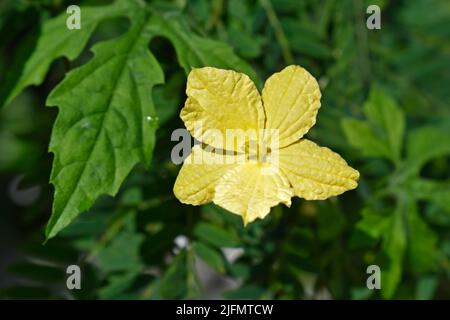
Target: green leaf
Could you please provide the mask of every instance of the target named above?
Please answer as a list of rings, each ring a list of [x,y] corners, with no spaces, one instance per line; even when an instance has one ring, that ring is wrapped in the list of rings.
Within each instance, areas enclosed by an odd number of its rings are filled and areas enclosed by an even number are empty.
[[[415,178],[410,181],[405,187],[415,199],[421,200],[425,200],[430,201],[436,204],[440,208],[445,210],[450,213],[450,186],[448,182],[441,182],[420,178]]]
[[[311,26],[302,26],[297,19],[286,18],[281,21],[283,28],[286,32],[286,35],[290,41],[291,46],[294,51],[303,54],[308,55],[317,59],[322,59],[331,57],[331,50],[326,43],[326,41],[322,40],[317,30],[317,25]]]
[[[6,100],[16,85],[21,76],[23,68],[35,49],[40,32],[40,20],[38,11],[34,9],[22,10],[15,10],[8,12],[7,8],[4,9],[0,8],[0,39],[2,39],[2,43],[0,43],[0,53],[3,59],[0,62],[0,93],[0,108],[5,104]],[[2,23],[7,26],[2,28]],[[2,13],[5,16],[2,18]]]
[[[382,259],[380,265],[382,276],[381,295],[385,298],[389,299],[393,297],[400,282],[404,267],[403,268],[405,257],[409,262],[404,266],[415,272],[424,272],[432,270],[436,267],[437,257],[436,236],[418,215],[416,205],[413,200],[414,199],[401,196],[398,200],[397,208],[393,214],[383,214],[371,208],[366,208],[362,214],[363,218],[357,223],[356,228],[366,233],[375,239],[382,239],[382,251],[386,256],[387,259]]]
[[[389,260],[387,265],[380,265],[382,277],[381,278],[381,294],[384,298],[388,299],[392,298],[401,279],[403,266],[403,260],[406,248],[406,244],[407,238],[403,221],[403,217],[405,208],[403,204],[399,204],[393,218],[392,222],[383,242],[383,249]]]
[[[252,59],[256,58],[260,56],[262,52],[262,48],[265,40],[263,37],[253,34],[248,33],[244,30],[238,29],[233,29],[233,28],[229,30],[229,37],[231,42],[236,50],[239,54],[241,56],[245,58]]]
[[[370,208],[367,208],[362,211],[362,219],[356,224],[356,228],[364,232],[372,237],[372,238],[377,239],[381,238],[386,231],[388,230],[392,223],[393,217],[392,215],[383,215]]]
[[[383,136],[389,148],[392,159],[398,161],[401,155],[402,142],[405,128],[405,117],[403,112],[397,105],[394,100],[378,87],[377,86],[373,86],[370,92],[369,98],[364,105],[364,111],[368,119],[375,128],[376,132]]]
[[[434,158],[450,155],[450,133],[438,128],[426,126],[414,130],[408,135],[407,142],[407,162],[409,169],[413,172],[418,172],[423,165],[428,161]]]
[[[186,251],[182,251],[177,255],[172,263],[163,276],[159,285],[158,289],[160,294],[163,298],[172,299],[179,299],[185,297],[188,291],[187,284],[188,269],[187,262],[187,256]]]
[[[348,141],[351,145],[361,150],[362,154],[366,156],[381,157],[390,158],[390,153],[388,147],[376,136],[367,122],[362,121],[351,118],[344,118],[342,121],[342,127]]]
[[[214,246],[219,248],[224,247],[233,247],[238,246],[238,241],[234,235],[217,226],[211,224],[205,223],[200,223],[195,226],[194,230],[194,234],[200,239],[213,245]]]
[[[416,299],[421,300],[427,300],[432,299],[437,288],[439,284],[439,281],[437,276],[432,275],[428,275],[426,276],[420,277],[418,281],[417,280],[416,293]]]
[[[125,206],[131,207],[132,206],[136,206],[140,204],[142,200],[142,190],[136,187],[133,187],[126,190],[121,198],[121,204]]]
[[[438,260],[437,237],[435,233],[431,230],[418,214],[416,206],[410,206],[408,217],[408,265],[411,270],[416,273],[421,273],[436,270]]]
[[[117,234],[110,244],[101,250],[98,254],[98,262],[103,271],[108,272],[112,272],[124,270],[128,271],[132,270],[137,271],[143,266],[140,256],[140,247],[145,238],[141,235],[124,229],[121,233]]]
[[[69,30],[66,25],[68,14],[64,12],[55,18],[48,20],[43,24],[41,34],[39,38],[35,49],[27,61],[21,73],[20,77],[6,99],[6,105],[26,87],[30,85],[38,85],[42,83],[52,62],[56,59],[62,57],[73,60],[79,56],[94,31],[100,22],[104,19],[115,17],[123,14],[124,6],[124,1],[118,1],[110,6],[90,7],[82,7],[82,27],[78,29]]]
[[[91,238],[93,237],[100,236],[108,226],[109,222],[109,217],[108,213],[103,212],[95,210],[91,210],[89,214],[82,216],[69,226],[65,229],[61,231],[60,236],[65,237]]]
[[[252,67],[234,53],[232,47],[225,43],[199,36],[191,32],[181,15],[170,12],[159,14],[155,13],[152,19],[152,26],[151,31],[158,35],[166,37],[173,43],[180,64],[188,74],[193,67],[200,67],[209,66],[226,69],[232,69],[247,74],[255,83],[259,82],[256,74]]]
[[[225,272],[225,266],[224,257],[218,252],[214,249],[207,245],[201,242],[197,242],[194,247],[194,250],[198,257],[199,257],[210,266],[220,272],[223,273]]]
[[[248,264],[244,263],[237,261],[239,262],[234,262],[233,264],[229,265],[229,269],[231,274],[236,278],[246,278],[250,276],[251,274],[251,268]]]
[[[112,299],[116,298],[116,299],[120,298],[125,291],[130,288],[133,283],[138,275],[138,272],[130,272],[128,271],[124,274],[116,275],[109,278],[109,282],[108,285],[100,289],[98,293],[100,299]]]
[[[342,123],[343,129],[350,144],[360,149],[365,156],[378,156],[387,158],[396,163],[401,159],[402,144],[405,127],[405,119],[403,111],[398,107],[393,99],[388,96],[378,87],[374,86],[371,90],[369,97],[363,106],[368,121],[365,122],[349,118],[343,118]]]
[[[132,24],[129,31],[119,38],[97,44],[92,49],[95,55],[87,64],[70,72],[66,77],[51,93],[47,101],[49,106],[59,106],[60,111],[54,125],[49,150],[54,153],[54,157],[51,181],[55,187],[55,192],[52,215],[47,225],[46,234],[47,238],[53,237],[80,213],[90,208],[96,199],[102,194],[115,195],[124,179],[139,161],[149,166],[155,141],[154,136],[157,125],[154,107],[151,97],[151,88],[155,85],[163,82],[163,73],[158,63],[147,47],[153,34],[148,19],[148,13],[140,7],[131,6],[127,12],[132,18]]]

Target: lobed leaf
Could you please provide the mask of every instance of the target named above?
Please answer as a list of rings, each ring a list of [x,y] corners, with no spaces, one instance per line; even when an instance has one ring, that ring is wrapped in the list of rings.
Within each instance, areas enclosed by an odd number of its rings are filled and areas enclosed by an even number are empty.
[[[92,34],[103,19],[115,17],[122,15],[124,8],[124,1],[118,1],[111,5],[95,7],[83,7],[82,14],[82,27],[79,29],[68,29],[66,25],[67,13],[65,12],[54,18],[47,21],[43,24],[41,34],[38,40],[36,48],[25,64],[19,78],[6,99],[5,104],[10,102],[26,87],[32,85],[38,85],[42,83],[49,69],[52,62],[58,58],[65,57],[71,61],[78,57],[84,48]]]
[[[180,64],[188,75],[192,67],[200,67],[207,66],[225,69],[230,69],[247,74],[255,83],[258,83],[257,75],[251,66],[235,54],[231,46],[225,43],[196,35],[190,31],[181,15],[171,13],[163,14],[155,12],[151,22],[152,27],[151,30],[156,34],[168,38],[174,46]]]
[[[46,238],[51,238],[67,225],[80,213],[90,208],[96,198],[103,194],[114,195],[133,167],[140,161],[149,166],[155,141],[154,136],[157,125],[156,115],[151,96],[151,90],[154,85],[164,82],[163,73],[157,61],[147,48],[148,42],[153,35],[149,27],[148,13],[144,11],[134,11],[132,25],[127,33],[119,38],[97,44],[93,49],[95,56],[83,66],[70,72],[66,77],[51,93],[46,103],[51,106],[59,106],[60,110],[53,129],[49,150],[54,153],[54,157],[51,181],[55,187],[53,211],[46,230]]]
[[[374,86],[370,91],[369,98],[364,105],[364,111],[369,121],[375,130],[375,133],[378,133],[378,138],[384,140],[389,149],[389,155],[393,161],[398,161],[401,156],[402,143],[405,127],[405,117],[403,112],[397,105],[394,100],[378,87]]]

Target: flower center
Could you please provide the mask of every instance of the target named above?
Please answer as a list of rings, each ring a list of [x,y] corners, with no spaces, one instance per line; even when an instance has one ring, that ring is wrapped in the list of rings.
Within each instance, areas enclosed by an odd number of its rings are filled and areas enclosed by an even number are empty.
[[[270,147],[263,143],[259,142],[255,140],[249,140],[251,141],[246,141],[245,146],[245,152],[249,161],[253,161],[260,162],[264,163],[268,161],[268,157],[269,157],[272,151]]]

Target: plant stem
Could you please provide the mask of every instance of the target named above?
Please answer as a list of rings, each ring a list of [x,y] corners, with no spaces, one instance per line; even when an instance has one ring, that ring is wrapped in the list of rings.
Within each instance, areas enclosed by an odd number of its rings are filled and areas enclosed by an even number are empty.
[[[266,12],[269,22],[274,30],[276,38],[278,42],[281,47],[284,60],[288,64],[294,64],[294,59],[290,47],[288,40],[282,28],[282,27],[270,0],[260,0],[259,2]]]

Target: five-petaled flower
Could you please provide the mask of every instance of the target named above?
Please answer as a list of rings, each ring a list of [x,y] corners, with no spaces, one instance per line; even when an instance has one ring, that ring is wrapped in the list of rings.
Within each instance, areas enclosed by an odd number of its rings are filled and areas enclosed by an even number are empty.
[[[325,147],[321,147],[302,136],[315,124],[321,96],[319,85],[314,77],[302,67],[293,65],[273,75],[267,80],[261,95],[247,75],[233,71],[208,67],[192,69],[188,77],[186,93],[188,97],[180,115],[190,133],[203,144],[194,146],[190,155],[186,158],[175,183],[174,192],[177,198],[183,203],[197,205],[212,202],[234,213],[242,216],[245,224],[259,218],[264,218],[272,207],[280,203],[290,206],[292,197],[296,196],[309,200],[325,199],[356,188],[359,172],[347,165],[346,161],[336,153]],[[214,159],[220,151],[228,149],[231,145],[204,132],[212,131],[221,133],[225,136],[226,129],[256,130],[264,129],[264,135],[256,137],[260,143],[271,143],[271,132],[277,132],[278,150],[269,150],[268,157],[254,159],[248,156],[245,163],[204,161],[200,163],[192,160],[196,157]],[[234,153],[250,153],[248,146],[241,146],[235,143],[232,147]],[[276,161],[272,161],[271,153],[276,154]],[[198,130],[200,122],[202,130]]]

